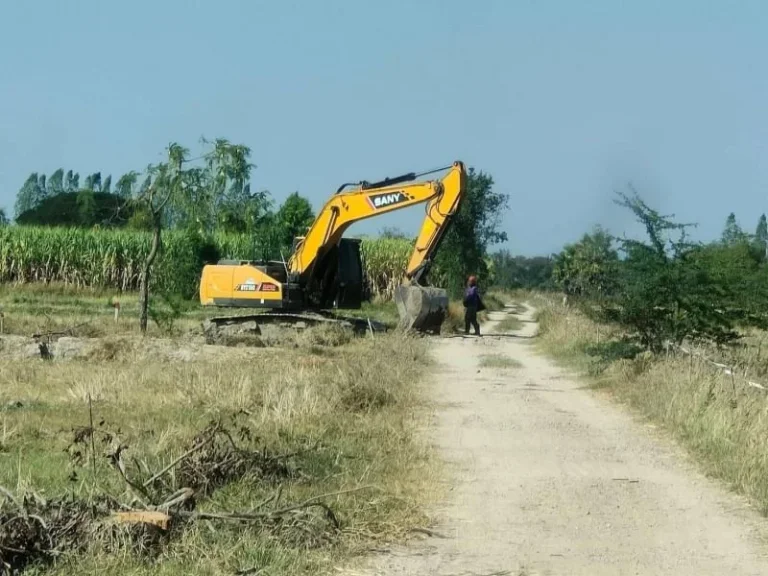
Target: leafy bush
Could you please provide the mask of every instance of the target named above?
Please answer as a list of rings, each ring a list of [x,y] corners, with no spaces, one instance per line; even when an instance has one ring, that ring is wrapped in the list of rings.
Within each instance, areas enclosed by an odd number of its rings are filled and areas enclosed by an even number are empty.
[[[676,223],[648,207],[635,192],[631,197],[621,194],[618,203],[631,210],[646,229],[649,241],[645,242],[624,238],[618,240],[624,258],[619,267],[615,291],[600,305],[591,310],[601,318],[618,324],[628,330],[630,337],[654,353],[663,350],[668,342],[680,343],[685,340],[706,341],[723,344],[738,338],[735,326],[737,322],[747,320],[749,315],[739,302],[727,280],[703,256],[705,250],[701,244],[689,242],[685,233],[689,225]]]

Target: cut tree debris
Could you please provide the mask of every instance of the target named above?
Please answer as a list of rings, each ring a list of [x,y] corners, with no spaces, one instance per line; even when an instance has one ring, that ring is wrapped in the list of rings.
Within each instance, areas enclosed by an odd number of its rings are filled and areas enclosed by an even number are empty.
[[[245,523],[266,529],[295,545],[310,548],[330,541],[341,528],[341,522],[328,501],[339,496],[375,488],[369,485],[320,494],[292,504],[279,505],[284,484],[277,481],[274,493],[248,510],[229,511],[197,510],[197,500],[208,496],[217,488],[249,475],[268,481],[295,479],[298,471],[286,462],[291,458],[319,448],[319,443],[306,449],[281,455],[243,449],[237,445],[230,431],[219,422],[214,422],[198,434],[185,451],[154,474],[134,461],[136,469],[128,471],[121,455],[128,448],[120,442],[116,434],[96,428],[89,413],[89,427],[74,428],[74,439],[69,449],[75,464],[90,464],[95,475],[96,436],[101,444],[111,444],[114,448],[107,456],[134,496],[129,504],[107,496],[96,496],[86,501],[72,497],[47,500],[34,494],[21,498],[0,485],[0,574],[16,574],[33,564],[50,562],[63,554],[83,551],[86,547],[101,546],[108,552],[127,545],[136,553],[157,553],[173,535],[181,533],[187,523],[201,520],[224,523]],[[241,438],[251,433],[245,428],[238,431]],[[138,479],[142,472],[148,479]]]

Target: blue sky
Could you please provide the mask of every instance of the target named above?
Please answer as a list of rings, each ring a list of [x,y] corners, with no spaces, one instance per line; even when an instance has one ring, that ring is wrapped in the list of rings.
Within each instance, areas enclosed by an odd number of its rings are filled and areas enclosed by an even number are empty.
[[[597,222],[617,233],[636,233],[630,217],[612,203],[613,191],[631,181],[652,206],[699,224],[698,235],[704,239],[719,235],[728,212],[734,211],[746,229],[753,231],[760,213],[768,210],[768,3],[759,1],[500,1],[461,2],[457,0],[194,1],[0,0],[0,205],[11,209],[16,192],[31,171],[50,173],[59,168],[118,175],[160,159],[163,148],[173,140],[194,148],[200,137],[224,137],[253,148],[255,187],[268,189],[278,201],[296,189],[318,206],[344,181],[375,178],[444,165],[457,158],[494,176],[497,189],[509,194],[511,209],[502,219],[512,252],[529,254],[553,252]],[[373,232],[390,225],[415,233],[423,211],[418,208],[358,225],[352,232]]]

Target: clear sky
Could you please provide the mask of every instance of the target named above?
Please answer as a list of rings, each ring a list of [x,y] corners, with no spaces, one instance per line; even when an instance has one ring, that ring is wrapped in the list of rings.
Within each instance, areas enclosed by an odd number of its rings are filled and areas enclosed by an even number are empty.
[[[159,160],[164,147],[173,140],[194,148],[200,137],[224,137],[253,148],[255,187],[268,189],[278,201],[296,189],[318,206],[344,181],[375,178],[444,165],[457,158],[494,176],[497,189],[510,195],[511,209],[502,222],[512,251],[526,254],[549,253],[598,222],[615,232],[633,231],[629,216],[612,204],[613,190],[632,181],[651,205],[698,223],[702,239],[719,234],[728,213],[734,210],[746,229],[753,231],[760,213],[768,210],[768,1],[483,0],[212,1],[0,0],[0,205],[12,209],[15,193],[32,170],[49,174],[59,167],[114,176]],[[414,233],[423,212],[419,207],[356,227],[354,232],[374,232],[387,224]]]

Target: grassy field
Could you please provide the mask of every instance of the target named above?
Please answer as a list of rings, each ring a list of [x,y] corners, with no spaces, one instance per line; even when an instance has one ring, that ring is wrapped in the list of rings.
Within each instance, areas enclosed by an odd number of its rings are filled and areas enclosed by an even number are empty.
[[[106,289],[77,288],[60,284],[31,284],[20,286],[0,283],[0,311],[4,315],[4,334],[30,335],[34,333],[72,329],[75,336],[95,337],[119,334],[135,334],[138,330],[138,294],[132,292],[119,294],[115,291]],[[157,297],[152,306],[157,321],[150,322],[149,336],[165,336],[171,333],[180,333],[199,326],[203,318],[222,314],[220,310],[202,308],[194,302],[181,303],[180,318],[172,322],[167,317],[171,312],[170,305]],[[115,320],[113,303],[119,302],[120,310],[118,321]],[[231,314],[244,313],[236,310]]]
[[[34,515],[21,518],[7,494],[0,510],[0,560],[34,573],[61,574],[268,574],[272,576],[322,573],[386,540],[401,539],[428,521],[421,510],[435,492],[437,463],[415,435],[423,417],[421,378],[429,363],[425,340],[393,333],[371,337],[328,338],[321,329],[309,329],[289,346],[250,348],[210,346],[195,341],[186,331],[197,326],[207,312],[192,306],[170,331],[154,324],[148,339],[136,336],[136,297],[121,297],[122,318],[115,324],[110,293],[28,286],[21,290],[4,287],[0,293],[6,332],[27,335],[42,328],[82,324],[77,335],[98,337],[86,357],[71,359],[16,358],[2,353],[9,337],[0,337],[0,485]],[[186,495],[171,510],[171,526],[168,532],[143,525],[112,525],[109,511],[157,507],[176,494]],[[377,306],[359,312],[380,319],[392,318],[392,308]],[[226,515],[246,512],[254,517],[237,521]],[[314,497],[319,499],[295,510],[290,507]]]
[[[654,357],[647,353],[637,354],[621,341],[621,334],[614,327],[597,325],[573,309],[566,309],[552,299],[535,297],[541,331],[539,342],[544,350],[590,379],[594,387],[604,390],[668,431],[693,454],[706,473],[723,481],[736,491],[745,495],[764,513],[768,513],[768,461],[764,448],[768,430],[768,413],[766,409],[766,392],[747,386],[747,380],[764,380],[768,370],[768,362],[762,352],[767,334],[755,332],[748,334],[738,346],[719,350],[714,348],[694,349],[695,353],[734,367],[731,375],[699,358],[680,353]]]

